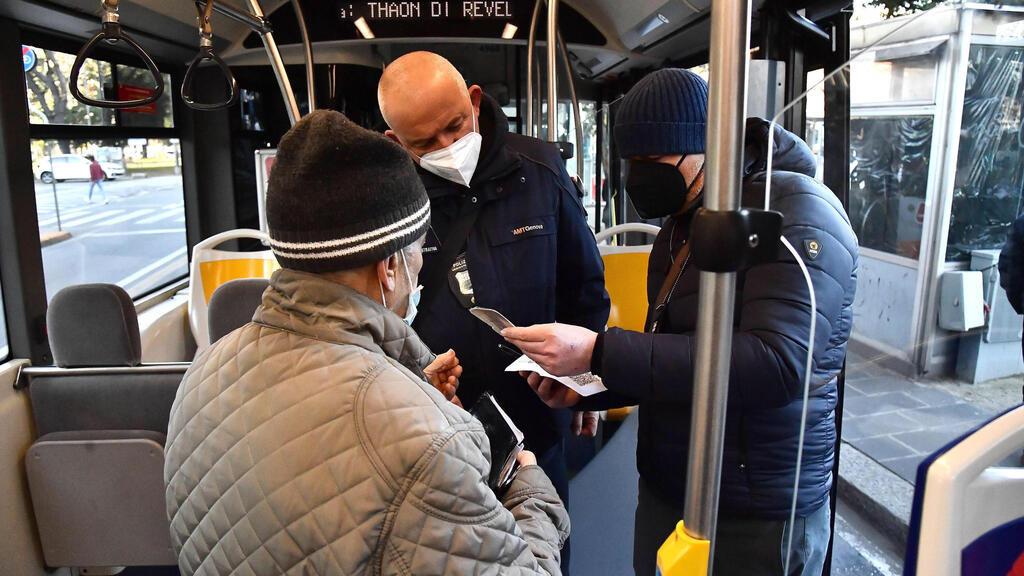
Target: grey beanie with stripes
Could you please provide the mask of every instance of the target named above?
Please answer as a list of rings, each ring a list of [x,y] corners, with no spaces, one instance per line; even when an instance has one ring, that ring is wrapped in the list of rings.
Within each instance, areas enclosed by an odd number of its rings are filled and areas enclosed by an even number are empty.
[[[281,140],[269,180],[266,207],[272,249],[281,267],[315,273],[322,273],[357,268],[380,261],[412,243],[427,231],[430,217],[429,199],[409,156],[402,148],[382,135],[362,128],[337,111],[318,110],[302,118]]]

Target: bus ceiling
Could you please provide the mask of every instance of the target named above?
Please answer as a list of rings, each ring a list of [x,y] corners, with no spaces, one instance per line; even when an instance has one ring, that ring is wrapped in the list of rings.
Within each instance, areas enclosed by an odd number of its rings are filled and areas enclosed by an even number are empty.
[[[381,53],[399,55],[413,46],[448,43],[525,45],[535,1],[531,0],[481,0],[477,1],[439,0],[321,2],[308,0],[302,3],[314,59],[319,64],[344,63],[378,67],[385,63]],[[711,0],[570,0],[559,3],[558,27],[573,57],[574,72],[581,78],[600,81],[612,79],[632,68],[652,68],[667,62],[685,62],[706,56],[709,41]],[[119,8],[123,25],[156,61],[189,62],[196,56],[196,11],[191,0],[121,0]],[[91,0],[6,0],[0,4],[0,15],[44,29],[83,39],[91,38],[99,28],[100,2]],[[259,34],[244,18],[214,14],[210,46],[229,65],[267,65],[268,57]],[[800,34],[819,36],[829,34],[814,24],[850,6],[850,0],[811,1],[753,0],[752,37],[756,46],[760,14],[769,13],[792,26]],[[264,0],[259,2],[285,64],[303,64],[306,56],[296,14],[288,0]],[[241,1],[216,2],[241,14],[250,14]],[[546,36],[543,14],[536,36],[542,46]]]

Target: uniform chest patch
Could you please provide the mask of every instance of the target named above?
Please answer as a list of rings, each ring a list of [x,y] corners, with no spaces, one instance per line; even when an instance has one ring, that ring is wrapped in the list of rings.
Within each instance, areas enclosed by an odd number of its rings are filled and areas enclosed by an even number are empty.
[[[802,242],[804,243],[805,252],[807,256],[810,260],[815,260],[820,254],[822,249],[822,245],[818,240],[814,239],[806,239]]]

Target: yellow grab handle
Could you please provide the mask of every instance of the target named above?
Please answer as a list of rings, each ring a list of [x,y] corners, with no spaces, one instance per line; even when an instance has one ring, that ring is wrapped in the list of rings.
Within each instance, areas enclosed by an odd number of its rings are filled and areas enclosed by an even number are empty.
[[[675,530],[662,545],[657,554],[658,576],[704,576],[708,574],[709,563],[710,541],[692,538],[685,530],[682,519],[677,525]]]

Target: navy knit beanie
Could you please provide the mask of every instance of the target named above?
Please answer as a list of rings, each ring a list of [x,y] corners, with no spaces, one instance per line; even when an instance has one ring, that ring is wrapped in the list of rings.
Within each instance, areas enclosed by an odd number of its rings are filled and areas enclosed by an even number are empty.
[[[666,68],[652,73],[640,80],[625,96],[616,113],[614,135],[619,155],[623,157],[705,153],[708,94],[708,84],[699,76],[684,69]]]
[[[380,261],[412,243],[426,232],[430,221],[429,199],[409,155],[399,146],[383,135],[361,128],[336,111],[316,110],[303,118],[282,137],[270,177],[266,205],[271,248],[282,267],[314,273],[322,273],[356,268]]]

